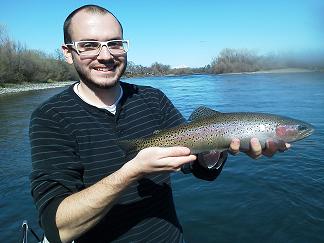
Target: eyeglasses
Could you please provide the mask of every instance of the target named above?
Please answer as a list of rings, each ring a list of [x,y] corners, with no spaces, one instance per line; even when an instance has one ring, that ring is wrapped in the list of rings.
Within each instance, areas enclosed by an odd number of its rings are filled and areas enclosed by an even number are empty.
[[[129,40],[111,40],[107,41],[102,41],[104,42],[98,41],[76,41],[65,45],[70,46],[74,46],[75,49],[79,55],[86,56],[95,56],[99,55],[101,51],[103,46],[106,46],[111,55],[116,55],[114,56],[122,55],[128,52],[129,46]]]

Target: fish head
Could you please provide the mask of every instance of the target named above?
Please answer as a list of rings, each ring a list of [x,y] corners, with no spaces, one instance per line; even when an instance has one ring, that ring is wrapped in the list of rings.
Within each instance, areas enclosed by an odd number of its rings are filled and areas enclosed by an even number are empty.
[[[275,130],[276,134],[276,137],[280,140],[287,142],[294,142],[305,138],[309,136],[313,133],[315,129],[314,128],[311,124],[298,120],[290,119],[282,121],[278,124]]]

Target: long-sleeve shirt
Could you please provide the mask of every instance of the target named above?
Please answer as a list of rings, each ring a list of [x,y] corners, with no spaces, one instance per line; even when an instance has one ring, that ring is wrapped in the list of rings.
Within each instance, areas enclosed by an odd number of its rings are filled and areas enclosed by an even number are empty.
[[[40,224],[50,242],[60,242],[58,231],[55,221],[56,212],[60,203],[68,196],[92,185],[121,168],[130,159],[128,155],[119,145],[118,141],[127,140],[151,135],[154,131],[168,128],[184,123],[184,118],[165,95],[157,89],[146,86],[139,86],[122,82],[123,95],[117,107],[115,116],[105,109],[91,106],[74,93],[72,86],[41,104],[32,114],[30,125],[30,136],[32,159],[31,190],[39,215]],[[169,173],[160,173],[146,176],[131,185],[122,193],[117,202],[99,223],[74,242],[106,242],[115,241],[134,242],[138,241],[151,242],[183,242],[182,229],[177,217],[173,200]],[[208,171],[196,165],[193,167],[193,174],[202,179],[215,179],[221,170],[222,166],[218,169]]]

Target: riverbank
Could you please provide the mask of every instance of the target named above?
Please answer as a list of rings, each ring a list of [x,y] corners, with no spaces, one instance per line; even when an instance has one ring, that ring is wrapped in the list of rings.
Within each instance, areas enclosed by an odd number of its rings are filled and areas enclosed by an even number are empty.
[[[62,82],[40,83],[31,83],[15,84],[9,85],[6,87],[0,87],[0,95],[9,94],[27,91],[34,90],[38,90],[45,89],[62,87],[70,85],[76,81],[69,81],[63,82],[62,80]],[[313,72],[317,72],[314,70],[299,68],[284,68],[284,69],[262,70],[263,71],[249,72],[232,73],[212,74],[213,75],[230,75],[251,74],[258,74],[267,73],[271,74],[278,73],[294,73]],[[166,76],[180,76],[185,75],[187,74],[184,74],[180,75],[163,75]],[[324,70],[318,70],[319,72],[323,72]],[[151,76],[142,76],[143,77],[153,77]],[[137,76],[137,77],[141,77],[141,76]],[[200,73],[203,74],[205,73]],[[127,77],[130,78],[132,77]]]
[[[76,81],[67,81],[63,82],[64,81],[60,82],[42,83],[34,83],[14,84],[7,87],[0,87],[0,95],[16,93],[21,92],[29,91],[34,90],[38,90],[45,89],[62,87],[70,85],[74,83]]]
[[[315,70],[300,68],[284,68],[280,69],[262,70],[258,71],[250,72],[242,72],[224,73],[218,75],[233,75],[250,74],[278,74],[293,73],[297,73],[314,72],[323,72],[323,70]]]

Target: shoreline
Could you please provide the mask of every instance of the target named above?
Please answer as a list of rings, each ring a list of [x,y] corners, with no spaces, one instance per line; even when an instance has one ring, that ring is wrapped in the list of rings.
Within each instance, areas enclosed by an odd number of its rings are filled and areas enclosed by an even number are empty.
[[[249,74],[280,74],[297,73],[303,73],[316,72],[320,72],[322,71],[308,69],[298,68],[283,68],[281,69],[277,69],[265,70],[246,72],[241,72],[225,73],[217,74],[220,75],[232,75]]]
[[[61,81],[63,82],[41,83],[31,83],[15,84],[11,87],[0,87],[0,96],[2,95],[18,93],[27,91],[38,90],[54,88],[64,87],[72,84],[76,82],[77,81]],[[316,72],[315,70],[306,69],[298,68],[287,68],[283,69],[263,70],[262,71],[248,72],[227,73],[217,74],[210,74],[213,75],[238,75],[247,74],[251,75],[256,74],[278,74],[295,73]],[[153,77],[151,76],[141,76],[142,78],[149,77]],[[168,76],[170,75],[166,75],[164,76]],[[208,73],[205,74],[208,75]],[[191,75],[193,74],[188,74]],[[176,76],[178,75],[173,75]],[[131,78],[133,77],[128,77]]]
[[[30,83],[18,84],[14,85],[11,87],[0,87],[0,95],[2,95],[18,93],[27,91],[38,90],[46,89],[64,87],[70,85],[76,82],[77,81],[61,81],[63,82],[44,83]]]

